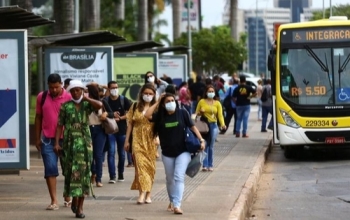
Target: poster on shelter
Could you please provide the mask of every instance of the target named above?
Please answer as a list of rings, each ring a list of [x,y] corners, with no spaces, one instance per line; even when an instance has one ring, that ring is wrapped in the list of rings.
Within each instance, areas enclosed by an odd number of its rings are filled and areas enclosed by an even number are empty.
[[[200,19],[199,14],[199,0],[190,0],[189,6],[190,12],[190,21],[191,31],[198,31],[199,29],[199,23]],[[188,28],[188,10],[187,8],[188,4],[188,0],[182,0],[181,3],[181,32],[187,32]]]
[[[172,78],[174,85],[175,83],[178,87],[183,81],[187,81],[187,71],[188,73],[187,66],[187,55],[175,55],[171,56],[162,56],[159,58],[158,71],[160,76],[166,75],[171,78]]]
[[[127,54],[123,53],[116,53],[114,59],[114,80],[116,80],[118,84],[119,89],[119,93],[127,97],[133,101],[137,100],[138,93],[140,89],[145,82],[144,76],[147,71],[152,71],[157,77],[157,69],[158,53],[131,53]]]
[[[56,73],[60,75],[63,81],[68,78],[80,80],[85,84],[95,82],[99,84],[106,85],[111,80],[112,76],[112,69],[113,47],[108,46],[106,47],[54,47],[45,49],[45,59],[46,77],[52,73]]]
[[[28,117],[28,103],[27,86],[28,80],[27,75],[27,57],[26,48],[27,32],[24,30],[19,30],[15,31],[0,31],[0,67],[1,71],[0,90],[0,169],[21,169],[29,169],[29,158]]]

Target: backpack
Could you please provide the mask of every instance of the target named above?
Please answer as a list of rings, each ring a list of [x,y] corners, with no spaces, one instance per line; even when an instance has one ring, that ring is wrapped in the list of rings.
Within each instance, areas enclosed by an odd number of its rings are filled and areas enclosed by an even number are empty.
[[[262,94],[260,99],[261,99],[262,102],[266,102],[268,99],[269,98],[268,95],[267,87],[265,86],[264,86]]]
[[[228,91],[228,93],[226,97],[224,98],[223,102],[223,106],[227,111],[227,109],[231,109],[232,108],[231,101],[232,100],[231,91],[232,87],[230,87]]]
[[[42,94],[41,104],[41,108],[42,108],[45,102],[48,92],[48,90],[45,90]]]

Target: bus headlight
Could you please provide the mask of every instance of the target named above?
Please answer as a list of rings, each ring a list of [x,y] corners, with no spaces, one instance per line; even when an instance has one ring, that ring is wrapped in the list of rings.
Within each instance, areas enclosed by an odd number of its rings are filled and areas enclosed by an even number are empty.
[[[281,114],[287,126],[289,126],[294,128],[298,128],[301,126],[284,110],[280,109]]]

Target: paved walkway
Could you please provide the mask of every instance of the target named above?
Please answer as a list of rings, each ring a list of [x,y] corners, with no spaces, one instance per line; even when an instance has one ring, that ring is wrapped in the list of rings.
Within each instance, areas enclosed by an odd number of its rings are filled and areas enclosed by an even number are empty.
[[[241,219],[247,206],[248,197],[259,178],[259,172],[253,172],[254,169],[263,167],[264,160],[259,159],[265,154],[268,145],[272,136],[272,132],[264,133],[260,132],[261,121],[257,121],[256,112],[256,106],[253,106],[249,123],[249,139],[235,138],[232,134],[232,123],[225,135],[219,135],[215,147],[213,172],[201,172],[193,178],[186,177],[185,190],[182,208],[184,212],[183,216],[175,215],[166,211],[168,200],[165,185],[165,176],[162,162],[158,159],[155,181],[152,194],[152,204],[137,205],[136,200],[139,192],[129,190],[134,176],[134,168],[125,168],[125,181],[114,184],[108,184],[108,170],[105,165],[102,180],[104,186],[100,188],[94,188],[97,199],[87,198],[83,208],[87,219],[147,220],[176,219],[189,219],[193,220],[200,219],[218,220],[227,219]],[[31,146],[31,169],[27,171],[21,171],[19,175],[0,175],[0,219],[71,219],[75,217],[70,209],[63,207],[63,198],[61,198],[63,187],[63,177],[59,175],[57,188],[60,201],[60,209],[56,211],[50,211],[44,210],[50,201],[45,181],[43,177],[43,169],[42,160],[37,157],[36,148]]]

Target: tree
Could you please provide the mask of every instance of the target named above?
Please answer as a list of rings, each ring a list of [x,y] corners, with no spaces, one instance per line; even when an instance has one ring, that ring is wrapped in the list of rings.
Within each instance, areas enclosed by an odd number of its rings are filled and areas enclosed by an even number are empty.
[[[137,27],[138,33],[137,37],[138,41],[147,41],[148,39],[148,6],[148,0],[138,0],[138,16]]]
[[[237,39],[237,10],[238,0],[230,0],[230,19],[229,24],[230,22],[231,35],[236,41]]]
[[[56,22],[54,25],[54,34],[56,34],[73,33],[74,29],[74,5],[72,0],[54,0],[54,8],[53,6],[54,12],[54,19]]]
[[[232,73],[237,70],[238,65],[242,63],[247,58],[246,43],[246,35],[242,35],[238,42],[233,39],[230,35],[230,28],[226,26],[219,26],[217,27],[213,27],[210,29],[204,28],[198,32],[194,32],[192,36],[193,65],[193,69],[198,73],[205,71],[213,74]],[[180,38],[176,39],[174,43],[176,45],[187,45],[187,34],[183,33]]]
[[[172,0],[172,13],[173,31],[173,38],[174,40],[180,37],[181,32],[180,28],[181,24],[181,0]]]
[[[350,15],[350,4],[340,4],[342,5],[333,6],[332,9],[332,15],[335,16],[347,16],[349,19]],[[313,17],[310,19],[312,20],[316,20],[323,19],[323,11],[315,11],[317,12],[313,12]],[[325,12],[325,18],[329,18],[330,16],[330,8],[327,8]]]
[[[82,1],[82,10],[81,10],[83,17],[82,21],[83,27],[82,25],[82,30],[85,31],[95,30],[100,28],[100,7],[101,3],[100,0],[90,0],[88,1]]]

